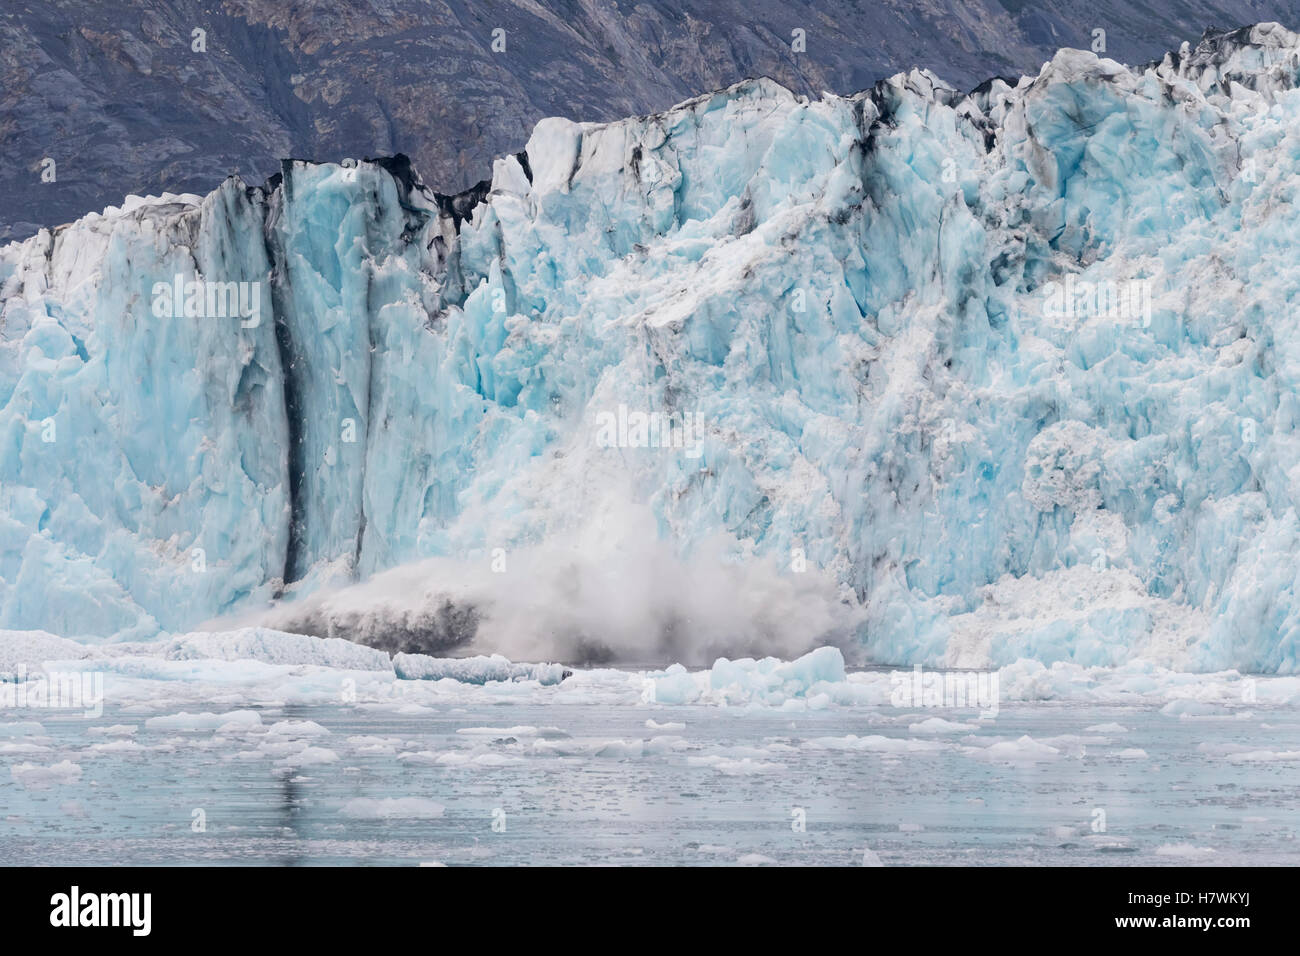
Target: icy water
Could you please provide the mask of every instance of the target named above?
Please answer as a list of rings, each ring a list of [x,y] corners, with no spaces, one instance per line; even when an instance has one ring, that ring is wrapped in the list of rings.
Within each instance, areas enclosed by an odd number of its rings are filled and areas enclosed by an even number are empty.
[[[429,687],[424,701],[264,705],[208,687],[207,711],[234,716],[222,726],[182,729],[148,718],[180,711],[152,697],[92,719],[53,712],[2,711],[0,859],[23,864],[363,864],[741,864],[862,865],[866,848],[884,865],[949,864],[1300,864],[1300,711],[1289,707],[1197,717],[1171,715],[1149,700],[1126,706],[1071,701],[1004,704],[996,718],[885,706],[792,711],[739,707],[566,701],[563,690],[533,686],[496,695],[480,687],[440,700]]]

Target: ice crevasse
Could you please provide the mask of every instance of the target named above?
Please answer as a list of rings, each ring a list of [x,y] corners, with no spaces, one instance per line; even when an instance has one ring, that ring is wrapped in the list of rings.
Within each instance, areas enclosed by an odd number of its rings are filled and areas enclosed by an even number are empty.
[[[1063,49],[1034,76],[956,92],[926,70],[900,74],[852,97],[801,98],[769,80],[748,81],[656,114],[604,125],[547,119],[475,189],[454,197],[435,193],[402,158],[329,164],[292,161],[260,188],[230,178],[207,196],[142,197],[0,249],[0,627],[89,640],[145,640],[254,616],[286,630],[357,639],[392,651],[503,650],[517,659],[710,659],[718,652],[796,653],[832,639],[867,661],[1001,667],[1022,658],[1116,666],[1136,657],[1178,667],[1291,673],[1300,668],[1300,443],[1294,431],[1300,404],[1300,216],[1300,37],[1273,23],[1207,37],[1142,68]],[[186,294],[198,282],[235,284],[246,294],[234,316]]]

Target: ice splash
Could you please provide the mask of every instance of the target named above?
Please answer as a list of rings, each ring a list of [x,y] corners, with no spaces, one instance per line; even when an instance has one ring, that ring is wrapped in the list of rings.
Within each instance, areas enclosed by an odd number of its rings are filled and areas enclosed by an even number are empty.
[[[542,544],[510,551],[481,552],[465,560],[435,558],[389,570],[343,590],[324,589],[260,617],[261,622],[283,630],[343,638],[394,651],[436,655],[498,653],[523,661],[558,660],[575,664],[680,662],[703,667],[722,654],[795,657],[827,642],[837,643],[859,660],[863,649],[855,637],[861,613],[830,576],[814,568],[797,573],[769,558],[729,552],[725,535],[700,540],[692,554],[683,558],[657,534],[650,510],[617,505],[617,496],[579,528],[553,536]]]

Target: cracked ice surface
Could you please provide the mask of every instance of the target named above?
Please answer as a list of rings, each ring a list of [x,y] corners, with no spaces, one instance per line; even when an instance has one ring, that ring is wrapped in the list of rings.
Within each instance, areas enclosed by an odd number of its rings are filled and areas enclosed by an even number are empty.
[[[137,200],[0,251],[0,626],[83,639],[177,637],[220,615],[255,615],[288,589],[270,623],[406,651],[460,649],[532,659],[708,660],[748,652],[791,657],[833,638],[855,657],[898,664],[1132,666],[1294,673],[1300,665],[1298,392],[1300,337],[1290,306],[1300,289],[1292,198],[1300,181],[1300,37],[1260,24],[1134,70],[1081,51],[1062,51],[1036,76],[960,94],[924,70],[897,76],[860,95],[807,101],[766,80],[743,83],[660,114],[603,125],[542,121],[520,156],[499,160],[483,193],[450,201],[414,184],[399,163],[291,164],[263,190],[228,181],[210,195]],[[152,315],[152,287],[175,276],[267,283],[262,321]],[[621,407],[701,416],[699,456],[676,449],[599,447],[598,417]],[[1146,285],[1150,318],[1045,310],[1045,288],[1074,281]],[[514,571],[488,570],[498,548]],[[810,570],[790,572],[798,548]]]

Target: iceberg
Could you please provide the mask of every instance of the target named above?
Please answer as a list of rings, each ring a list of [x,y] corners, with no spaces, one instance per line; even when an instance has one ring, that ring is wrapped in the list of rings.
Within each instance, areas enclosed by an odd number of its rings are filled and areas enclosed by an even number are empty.
[[[327,164],[290,160],[262,187],[229,179],[209,194],[139,198],[0,249],[0,627],[90,642],[150,640],[253,623],[415,654],[507,652],[514,659],[703,661],[748,654],[792,658],[831,642],[852,661],[934,666],[1121,666],[1137,659],[1188,670],[1300,671],[1300,437],[1300,327],[1289,309],[1300,293],[1300,229],[1290,203],[1300,179],[1300,37],[1274,23],[1207,36],[1143,67],[1063,49],[1035,75],[959,92],[925,69],[897,75],[853,96],[800,97],[769,80],[750,80],[654,115],[601,124],[547,119],[476,188],[452,197],[429,189],[403,157]]]
[[[163,659],[178,661],[190,660],[255,661],[276,665],[307,665],[351,670],[392,671],[392,663],[388,654],[382,651],[336,638],[325,638],[274,631],[266,628],[246,628],[231,632],[196,632],[183,635],[163,644],[160,650]]]
[[[573,673],[559,664],[515,664],[500,655],[440,659],[425,655],[400,653],[393,656],[392,668],[399,680],[436,680],[449,679],[472,684],[485,684],[492,681],[537,681],[541,686],[558,684]]]

